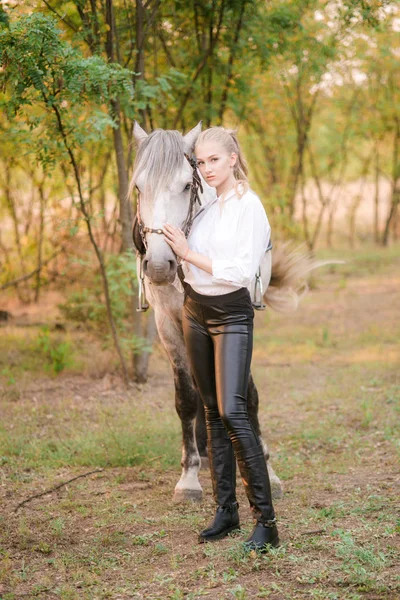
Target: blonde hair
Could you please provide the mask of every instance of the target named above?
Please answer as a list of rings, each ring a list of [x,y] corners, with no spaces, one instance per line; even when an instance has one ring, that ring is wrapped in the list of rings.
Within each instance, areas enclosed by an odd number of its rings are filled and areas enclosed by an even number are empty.
[[[236,180],[235,189],[237,196],[241,198],[249,188],[248,177],[247,179],[248,171],[247,163],[244,157],[237,138],[235,130],[222,128],[224,127],[216,126],[207,129],[201,132],[195,144],[195,149],[201,144],[207,142],[215,142],[221,144],[228,154],[236,153],[237,159],[233,169],[233,173]]]

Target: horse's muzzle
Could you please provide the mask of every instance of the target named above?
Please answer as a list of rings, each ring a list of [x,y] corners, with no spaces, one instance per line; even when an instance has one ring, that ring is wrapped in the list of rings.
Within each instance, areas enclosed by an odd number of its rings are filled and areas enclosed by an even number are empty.
[[[161,262],[150,260],[145,257],[143,261],[143,271],[145,275],[149,278],[152,284],[157,285],[165,285],[169,284],[173,282],[175,278],[177,270],[177,262],[175,259],[165,260]]]

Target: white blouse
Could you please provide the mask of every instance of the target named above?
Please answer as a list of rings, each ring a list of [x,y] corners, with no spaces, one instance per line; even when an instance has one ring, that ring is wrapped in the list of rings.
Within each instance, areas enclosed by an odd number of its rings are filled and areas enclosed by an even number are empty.
[[[259,198],[253,191],[249,189],[240,199],[236,194],[233,188],[221,203],[220,196],[212,201],[201,210],[196,216],[188,239],[189,249],[208,257],[212,260],[212,274],[200,269],[186,261],[182,262],[184,279],[196,292],[206,295],[218,295],[225,294],[244,287],[248,287],[254,278],[262,258],[268,247],[271,229],[263,206]],[[174,284],[181,290],[180,282],[176,280]]]

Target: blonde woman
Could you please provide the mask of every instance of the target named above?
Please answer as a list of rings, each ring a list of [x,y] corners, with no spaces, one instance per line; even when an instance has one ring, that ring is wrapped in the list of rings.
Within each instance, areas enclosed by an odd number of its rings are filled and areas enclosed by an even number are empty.
[[[183,330],[190,366],[205,407],[209,455],[214,497],[217,506],[214,518],[208,527],[199,534],[199,543],[221,539],[239,527],[238,504],[236,498],[236,460],[255,521],[254,529],[245,546],[263,552],[270,546],[278,546],[279,542],[267,468],[260,442],[249,420],[246,397],[252,352],[254,311],[247,287],[253,279],[270,239],[270,227],[262,203],[247,183],[247,167],[234,132],[220,127],[213,127],[200,134],[195,147],[198,168],[208,184],[216,189],[217,197],[195,222],[187,240],[181,230],[166,223],[163,230],[166,240],[183,264],[185,295],[183,311]]]

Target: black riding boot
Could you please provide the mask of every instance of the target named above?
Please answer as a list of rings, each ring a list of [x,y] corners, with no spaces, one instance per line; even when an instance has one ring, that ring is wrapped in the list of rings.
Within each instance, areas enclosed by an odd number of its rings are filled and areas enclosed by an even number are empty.
[[[243,450],[238,453],[237,459],[242,479],[245,489],[256,524],[251,535],[245,542],[246,548],[256,550],[261,552],[267,550],[268,546],[279,546],[279,540],[278,533],[275,521],[275,516],[272,501],[269,478],[265,460],[261,445],[255,447]]]
[[[238,509],[240,505],[236,502],[231,505],[226,507],[224,506],[218,506],[213,520],[206,529],[199,533],[199,543],[216,541],[225,537],[231,532],[240,528]]]
[[[215,517],[208,527],[199,534],[199,541],[200,543],[222,539],[232,531],[240,528],[239,520],[238,505],[236,498],[236,463],[231,442],[228,436],[224,431],[218,439],[213,441],[209,446],[209,456],[214,498],[217,505]]]
[[[245,548],[249,550],[255,550],[262,553],[267,551],[269,547],[279,547],[279,538],[275,520],[267,522],[263,522],[257,521],[253,530],[249,538],[245,542]]]

